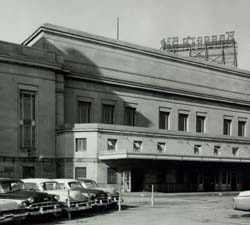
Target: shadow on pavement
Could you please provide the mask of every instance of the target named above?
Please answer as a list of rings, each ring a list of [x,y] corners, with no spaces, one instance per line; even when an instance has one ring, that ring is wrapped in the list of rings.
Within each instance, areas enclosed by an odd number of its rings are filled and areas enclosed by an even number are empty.
[[[248,212],[247,214],[235,215],[231,215],[230,218],[238,219],[243,218],[250,218],[250,214]]]

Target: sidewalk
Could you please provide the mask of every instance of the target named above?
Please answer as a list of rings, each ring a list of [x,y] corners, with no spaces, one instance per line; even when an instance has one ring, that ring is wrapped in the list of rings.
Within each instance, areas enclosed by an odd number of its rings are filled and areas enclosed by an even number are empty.
[[[154,192],[154,197],[159,198],[179,197],[184,196],[182,197],[195,196],[234,196],[238,195],[239,191],[227,191],[223,192],[194,192],[176,193],[168,193]],[[144,197],[151,197],[151,192],[128,192],[126,193],[122,193],[122,196],[127,198]]]

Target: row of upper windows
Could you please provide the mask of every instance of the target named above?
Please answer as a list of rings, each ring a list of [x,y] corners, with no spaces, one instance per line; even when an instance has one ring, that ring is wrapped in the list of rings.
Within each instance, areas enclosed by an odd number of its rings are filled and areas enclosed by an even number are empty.
[[[78,123],[90,123],[91,107],[91,102],[87,102],[79,101],[78,104]],[[104,104],[102,106],[102,123],[109,124],[114,124],[114,105]],[[131,126],[136,126],[136,108],[128,106],[125,106],[124,113],[124,125]],[[170,125],[170,111],[163,111],[159,110],[159,129],[164,129],[169,130],[170,128],[169,123]],[[205,113],[197,113],[196,118],[196,133],[206,133],[206,122],[207,118]],[[178,117],[178,131],[188,131],[189,114],[185,113],[179,112]],[[229,117],[225,117],[223,121],[223,135],[232,135],[232,119],[234,118]],[[238,136],[246,136],[246,125],[247,119],[238,119]]]
[[[87,149],[87,138],[76,138],[76,145],[75,151],[77,152],[86,151]],[[117,151],[118,147],[118,140],[116,139],[107,139],[107,150],[108,152],[112,152]],[[133,143],[133,152],[142,152],[143,150],[143,142],[139,140],[134,140]],[[156,148],[158,153],[162,153],[166,152],[166,142],[157,142],[156,144]],[[193,153],[196,155],[202,154],[202,145],[194,145],[193,149]],[[221,147],[220,145],[215,145],[213,149],[214,156],[215,155],[220,155],[220,151]],[[232,147],[232,154],[233,156],[237,156],[239,151],[239,147]]]

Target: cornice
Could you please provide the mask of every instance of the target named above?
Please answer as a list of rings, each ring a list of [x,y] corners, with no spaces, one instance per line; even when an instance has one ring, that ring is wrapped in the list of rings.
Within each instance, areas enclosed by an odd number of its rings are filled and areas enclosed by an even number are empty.
[[[79,73],[71,71],[67,73],[67,77],[72,77],[72,78],[84,80],[115,85],[124,87],[141,89],[151,91],[160,92],[168,94],[173,94],[183,96],[196,98],[201,99],[226,103],[239,105],[250,106],[250,101],[245,101],[243,100],[226,97],[219,96],[205,93],[197,92],[193,92],[188,90],[180,89],[176,89],[168,87],[161,87],[144,83],[134,82],[135,81],[132,82],[128,80],[123,80],[112,78],[96,76],[96,75],[84,73]]]
[[[9,57],[4,55],[0,55],[0,62],[2,62],[14,64],[18,64],[25,65],[31,67],[37,67],[46,69],[55,70],[62,70],[61,65],[59,64],[51,64],[46,62],[42,62],[37,60],[32,60],[23,58],[13,57]]]
[[[239,69],[228,67],[226,66],[200,60],[190,57],[180,56],[173,53],[169,53],[164,51],[142,46],[118,40],[113,39],[91,34],[84,32],[50,24],[45,24],[40,27],[24,41],[23,40],[22,45],[29,45],[39,34],[43,32],[57,35],[89,42],[91,42],[95,44],[107,46],[113,48],[120,49],[140,54],[162,59],[173,61],[210,70],[213,70],[229,74],[250,78],[250,72],[246,70]]]
[[[152,138],[160,138],[173,139],[189,141],[200,142],[206,142],[234,144],[239,144],[250,145],[250,139],[247,137],[239,137],[229,136],[217,135],[205,134],[186,132],[167,130],[162,131],[157,129],[141,127],[130,127],[119,125],[95,124],[88,124],[84,125],[80,124],[77,124],[70,127],[61,128],[57,130],[57,135],[62,133],[81,132],[96,132],[101,134],[103,133],[116,134],[130,136],[146,136]]]

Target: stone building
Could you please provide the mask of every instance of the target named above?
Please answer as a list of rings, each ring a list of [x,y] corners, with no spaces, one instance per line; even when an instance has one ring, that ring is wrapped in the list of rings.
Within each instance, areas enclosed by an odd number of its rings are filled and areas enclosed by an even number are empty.
[[[1,78],[0,87],[1,108],[0,115],[0,149],[1,170],[3,176],[70,177],[75,178],[88,177],[107,184],[122,184],[125,191],[148,191],[153,183],[157,190],[167,192],[192,191],[240,190],[250,187],[249,177],[250,161],[250,98],[250,72],[168,53],[162,51],[49,24],[44,24],[23,42],[22,46],[1,42],[0,47]]]

